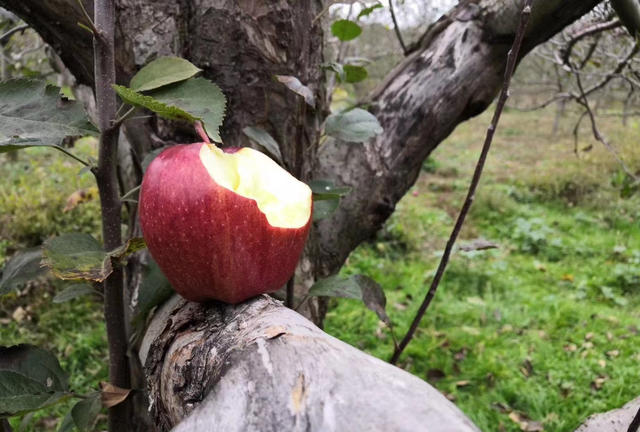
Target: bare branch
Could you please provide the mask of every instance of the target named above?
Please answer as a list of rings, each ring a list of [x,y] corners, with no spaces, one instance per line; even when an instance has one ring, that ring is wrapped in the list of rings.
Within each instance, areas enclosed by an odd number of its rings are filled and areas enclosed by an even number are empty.
[[[403,39],[394,11],[393,0],[389,0],[389,8],[391,16],[394,26],[394,30],[398,40],[402,48],[403,52],[405,56],[408,55],[408,51]]]
[[[526,0],[520,21],[512,47],[509,53],[502,89],[491,124],[488,129],[486,137],[469,189],[467,196],[449,239],[430,288],[413,321],[408,332],[394,351],[390,363],[395,365],[406,347],[412,339],[426,311],[434,297],[437,289],[446,269],[453,247],[467,215],[475,198],[475,193],[480,180],[487,157],[491,147],[492,141],[507,100],[509,96],[509,87],[517,63],[520,50],[530,16],[533,0]]]

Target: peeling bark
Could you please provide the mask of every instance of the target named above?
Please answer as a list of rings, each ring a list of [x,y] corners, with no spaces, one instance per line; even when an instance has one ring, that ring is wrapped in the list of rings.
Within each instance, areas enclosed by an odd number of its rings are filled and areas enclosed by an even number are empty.
[[[267,431],[337,431],[476,432],[480,431],[457,408],[435,389],[415,376],[368,355],[326,334],[300,315],[267,296],[259,297],[237,306],[216,304],[202,305],[187,302],[176,296],[162,308],[154,318],[146,337],[140,355],[145,365],[150,387],[152,417],[161,430],[188,431],[262,432]]]
[[[640,398],[636,398],[622,407],[605,413],[597,414],[591,416],[574,432],[628,432],[629,426],[640,408]]]

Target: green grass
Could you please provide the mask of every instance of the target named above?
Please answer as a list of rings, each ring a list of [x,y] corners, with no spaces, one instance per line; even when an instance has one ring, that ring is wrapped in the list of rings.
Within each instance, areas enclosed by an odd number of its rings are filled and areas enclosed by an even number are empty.
[[[573,155],[573,142],[568,132],[550,138],[552,116],[539,113],[526,114],[510,112],[503,118],[479,193],[459,243],[483,237],[501,245],[494,251],[455,253],[433,303],[401,361],[402,367],[433,384],[452,399],[483,431],[521,430],[508,416],[513,412],[544,424],[545,430],[572,431],[590,414],[615,408],[638,396],[636,381],[640,367],[640,336],[636,335],[640,320],[640,201],[636,196],[624,201],[610,180],[620,170],[608,153],[597,147],[579,160]],[[386,288],[389,314],[400,337],[404,334],[423,298],[466,191],[489,118],[487,114],[460,127],[425,165],[424,173],[414,188],[399,204],[398,209],[376,241],[362,246],[350,256],[344,274],[363,273],[372,276]],[[333,300],[326,324],[326,331],[384,360],[392,354],[392,341],[374,315],[355,301]],[[610,122],[604,130],[619,146],[629,165],[638,167],[638,153],[633,147],[638,126],[626,128]],[[585,130],[581,148],[591,142]]]
[[[585,126],[579,148],[593,144],[595,148],[578,159],[573,155],[572,117],[564,121],[565,131],[551,137],[552,113],[505,113],[476,201],[461,236],[460,243],[483,237],[501,246],[486,252],[455,253],[436,297],[400,365],[445,392],[484,431],[521,430],[508,416],[513,412],[544,423],[547,431],[573,431],[589,414],[614,408],[639,395],[635,383],[640,367],[640,248],[640,197],[621,198],[621,172],[610,155],[590,139]],[[421,302],[463,199],[489,120],[489,113],[461,126],[424,165],[423,174],[376,239],[353,252],[343,273],[363,273],[375,278],[386,288],[388,313],[402,337]],[[18,248],[37,244],[62,232],[84,231],[99,236],[98,206],[95,200],[63,213],[67,197],[77,190],[96,185],[90,175],[76,176],[81,166],[47,149],[32,149],[20,154],[17,161],[4,160],[0,167],[0,264]],[[34,343],[55,353],[70,376],[72,389],[85,394],[107,377],[106,338],[99,299],[88,297],[57,305],[51,299],[65,284],[41,281],[0,299],[0,339],[3,345]],[[355,301],[333,299],[326,323],[326,331],[386,361],[392,353],[391,338],[374,314]],[[639,130],[637,124],[624,128],[615,120],[600,125],[631,166],[640,167],[640,150],[633,147]],[[62,417],[70,407],[68,403],[37,414],[29,430],[45,431],[49,420]],[[95,143],[81,142],[75,151],[95,157]],[[28,314],[18,322],[13,315],[21,307]]]

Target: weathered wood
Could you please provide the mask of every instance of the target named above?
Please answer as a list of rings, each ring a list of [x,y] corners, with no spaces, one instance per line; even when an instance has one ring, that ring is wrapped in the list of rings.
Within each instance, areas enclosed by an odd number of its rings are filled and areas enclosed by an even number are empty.
[[[140,354],[149,379],[152,417],[161,430],[169,430],[179,423],[175,432],[321,431],[326,432],[399,431],[478,432],[477,428],[455,406],[427,383],[401,369],[394,367],[326,334],[305,318],[265,295],[236,306],[218,304],[202,305],[186,302],[177,296],[161,308],[152,321]]]
[[[575,432],[627,432],[630,425],[634,417],[640,408],[640,397],[631,401],[618,409],[590,416]]]

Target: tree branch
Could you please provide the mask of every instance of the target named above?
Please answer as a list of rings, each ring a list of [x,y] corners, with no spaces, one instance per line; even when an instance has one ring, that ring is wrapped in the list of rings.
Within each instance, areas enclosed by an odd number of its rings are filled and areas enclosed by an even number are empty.
[[[393,1],[394,0],[389,0],[389,8],[391,16],[394,26],[394,30],[402,49],[405,56],[409,53],[403,39],[400,29],[397,22],[394,10]]]
[[[425,313],[436,293],[437,289],[446,269],[453,247],[475,198],[475,195],[492,142],[496,130],[507,100],[509,96],[509,86],[519,58],[519,53],[530,17],[533,0],[526,0],[520,21],[511,50],[509,51],[507,64],[502,89],[491,124],[488,129],[485,141],[463,206],[448,241],[436,273],[429,290],[412,323],[408,332],[396,348],[390,362],[395,365],[406,347],[412,339]]]
[[[95,173],[101,203],[103,240],[106,251],[113,250],[122,245],[121,220],[121,204],[117,174],[119,129],[112,126],[117,110],[116,95],[111,86],[116,83],[115,60],[115,0],[96,0],[95,7],[94,55],[96,104],[98,109],[98,120],[100,131],[98,167]],[[122,266],[117,265],[110,276],[105,280],[104,287],[105,302],[104,311],[109,349],[109,378],[111,383],[121,388],[130,389],[130,372],[127,354],[128,342],[124,320],[124,312],[123,291],[124,275]],[[108,412],[110,432],[125,432],[129,429],[130,419],[130,399],[110,408]]]

